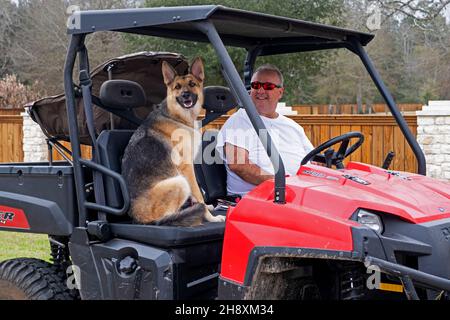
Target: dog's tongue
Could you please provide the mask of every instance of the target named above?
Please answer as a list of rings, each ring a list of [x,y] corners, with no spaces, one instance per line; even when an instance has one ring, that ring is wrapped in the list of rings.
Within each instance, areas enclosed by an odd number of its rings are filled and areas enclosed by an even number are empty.
[[[186,107],[190,108],[191,106],[192,108],[193,102],[192,100],[191,100],[186,100],[184,103]]]

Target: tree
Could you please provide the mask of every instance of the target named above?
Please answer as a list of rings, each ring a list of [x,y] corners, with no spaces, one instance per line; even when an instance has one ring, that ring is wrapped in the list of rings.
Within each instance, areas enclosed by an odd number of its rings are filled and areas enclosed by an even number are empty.
[[[369,2],[383,9],[386,13],[385,20],[386,20],[395,15],[400,15],[411,18],[413,22],[417,25],[427,24],[429,22],[442,15],[442,13],[450,4],[450,0],[369,0]]]
[[[449,96],[448,74],[450,65],[449,46],[450,40],[448,26],[442,13],[430,20],[423,20],[419,26],[414,17],[400,13],[392,14],[393,7],[389,10],[382,8],[381,30],[376,31],[376,38],[367,46],[366,50],[380,73],[385,83],[398,103],[425,102],[429,99],[444,99]],[[320,84],[313,99],[325,103],[338,104],[339,102],[352,103],[359,100],[365,102],[384,102],[356,56],[348,52],[340,51],[335,60],[330,59],[328,64],[321,71],[321,77],[315,80]],[[373,1],[358,1],[346,1],[345,26],[363,31],[366,26],[367,8]]]
[[[339,24],[343,0],[317,0],[307,1],[285,0],[281,3],[271,0],[222,0],[221,4],[230,7],[302,19],[311,21],[335,24]],[[314,91],[314,83],[308,81],[308,77],[318,73],[328,55],[321,53],[305,53],[294,55],[287,55],[258,59],[257,64],[266,63],[272,63],[277,65],[285,75],[286,94],[284,99],[289,103],[298,103],[300,99],[309,103],[312,97],[309,93]],[[221,75],[221,67],[211,45],[196,43],[138,36],[126,36],[128,51],[150,50],[155,51],[169,51],[181,53],[191,60],[196,56],[201,56],[206,63],[207,76],[206,80],[207,84],[224,84],[224,80]],[[144,6],[149,7],[211,4],[216,2],[205,0],[190,0],[186,1],[176,0],[152,0],[145,2]],[[242,49],[229,47],[228,51],[239,72],[242,73],[246,51]]]
[[[37,100],[42,93],[35,90],[36,84],[33,86],[26,86],[18,81],[17,77],[14,75],[6,75],[5,77],[0,79],[0,109],[6,109],[21,108],[30,101]]]
[[[397,102],[424,102],[428,99],[450,99],[450,29],[442,13],[448,0],[361,0],[313,0],[307,1],[285,0],[281,3],[271,0],[223,0],[221,4],[231,7],[325,23],[363,31],[367,30],[368,5],[375,4],[380,8],[382,16],[381,30],[376,31],[376,37],[367,47],[368,53]],[[71,4],[76,4],[76,0],[0,0],[0,77],[10,74],[16,74],[20,82],[30,85],[39,79],[40,86],[50,94],[60,93],[63,88],[62,73],[68,42],[66,31],[66,8]],[[280,67],[285,76],[286,92],[285,99],[288,104],[311,103],[328,103],[333,104],[361,102],[377,102],[382,100],[358,57],[344,49],[330,51],[283,55],[258,59],[257,64],[272,63]],[[144,50],[178,52],[190,59],[196,56],[202,56],[206,62],[207,84],[225,84],[221,74],[221,67],[211,46],[206,44],[170,40],[153,37],[134,36],[111,32],[98,32],[86,38],[92,67],[110,58],[127,53]],[[81,9],[100,9],[145,6],[165,6],[211,4],[212,0],[88,0],[81,2]],[[231,57],[241,74],[246,52],[242,49],[228,48]]]
[[[12,3],[8,1],[3,1],[0,7],[0,78],[7,74],[12,72],[11,67],[11,55],[9,49],[14,41],[14,35],[16,26],[15,21],[17,18],[17,7]]]
[[[15,27],[13,35],[14,39],[8,50],[11,67],[23,82],[30,83],[39,80],[41,85],[45,87],[46,91],[52,94],[60,93],[63,89],[63,69],[68,43],[67,28],[66,24],[68,16],[67,7],[76,1],[52,0],[35,0],[31,1],[20,0],[16,8],[17,12],[14,23]],[[121,34],[100,32],[86,38],[86,43],[89,51],[91,65],[94,66],[110,58],[124,54]],[[135,5],[135,1],[125,0],[91,0],[82,2],[81,9],[97,9],[120,8]]]

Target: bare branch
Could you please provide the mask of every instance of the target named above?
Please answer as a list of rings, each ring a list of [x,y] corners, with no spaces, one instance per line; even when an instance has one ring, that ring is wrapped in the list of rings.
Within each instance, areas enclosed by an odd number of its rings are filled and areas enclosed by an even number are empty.
[[[424,0],[420,1],[416,0],[369,0],[369,4],[370,3],[374,4],[385,11],[388,18],[394,15],[401,14],[412,18],[416,21],[420,21],[425,22],[432,20],[438,16],[441,15],[445,8],[450,4],[450,0]]]

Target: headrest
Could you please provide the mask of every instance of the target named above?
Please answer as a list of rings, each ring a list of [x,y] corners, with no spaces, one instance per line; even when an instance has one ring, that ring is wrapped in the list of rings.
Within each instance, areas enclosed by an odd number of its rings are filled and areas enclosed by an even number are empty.
[[[227,112],[232,109],[237,107],[239,105],[236,101],[229,88],[220,86],[209,86],[204,88],[204,103],[203,108],[209,112],[220,113],[222,114]]]
[[[125,109],[141,107],[146,105],[146,95],[144,90],[141,85],[135,82],[127,80],[108,80],[103,83],[100,88],[100,99],[103,105],[110,108],[115,109]]]

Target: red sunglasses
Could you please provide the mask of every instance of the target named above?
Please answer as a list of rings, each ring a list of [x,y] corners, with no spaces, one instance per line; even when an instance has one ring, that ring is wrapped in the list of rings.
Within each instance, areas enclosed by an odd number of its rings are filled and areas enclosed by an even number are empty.
[[[261,88],[261,87],[265,90],[272,90],[276,88],[282,88],[282,86],[281,85],[277,85],[273,83],[269,82],[264,82],[264,83],[257,81],[253,81],[255,82],[251,82],[251,88],[257,90]]]

